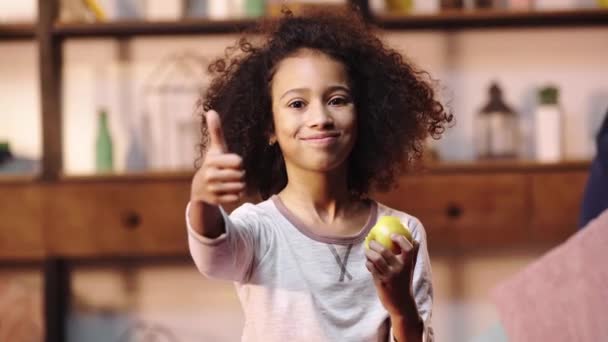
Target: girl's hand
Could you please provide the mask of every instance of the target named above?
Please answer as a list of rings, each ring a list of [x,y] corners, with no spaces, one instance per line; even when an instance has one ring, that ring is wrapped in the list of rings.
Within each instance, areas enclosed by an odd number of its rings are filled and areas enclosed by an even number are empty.
[[[242,167],[242,159],[239,155],[229,152],[225,141],[220,119],[217,112],[211,110],[205,114],[210,140],[210,144],[201,166],[195,175],[192,182],[190,199],[192,203],[203,203],[215,205],[234,203],[238,202],[242,198],[245,188],[244,175],[245,173]]]
[[[369,248],[365,252],[367,260],[366,265],[367,269],[371,272],[379,299],[390,315],[392,317],[401,317],[416,323],[419,319],[414,297],[412,293],[412,283],[414,266],[416,262],[419,246],[415,241],[413,246],[405,237],[396,234],[392,234],[391,239],[400,249],[396,254],[375,241],[370,241]]]

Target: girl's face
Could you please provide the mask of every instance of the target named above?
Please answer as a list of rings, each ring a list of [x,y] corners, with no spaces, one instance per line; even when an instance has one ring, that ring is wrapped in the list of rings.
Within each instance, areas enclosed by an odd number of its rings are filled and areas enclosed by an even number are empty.
[[[284,59],[278,64],[272,81],[271,88],[274,131],[271,136],[272,141],[278,141],[286,163],[304,170],[326,172],[341,167],[347,159],[355,143],[357,127],[356,115],[346,68],[343,64],[320,52],[308,49],[301,49],[291,56]]]

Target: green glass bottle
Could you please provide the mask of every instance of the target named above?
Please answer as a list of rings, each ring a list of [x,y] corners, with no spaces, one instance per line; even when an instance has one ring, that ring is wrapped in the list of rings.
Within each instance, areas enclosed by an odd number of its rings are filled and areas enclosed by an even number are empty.
[[[96,172],[107,173],[113,171],[113,148],[112,141],[108,125],[108,118],[106,110],[102,109],[99,113],[98,124],[98,132],[96,142]]]
[[[266,0],[246,0],[245,3],[245,14],[249,17],[260,17],[265,15],[266,9]]]

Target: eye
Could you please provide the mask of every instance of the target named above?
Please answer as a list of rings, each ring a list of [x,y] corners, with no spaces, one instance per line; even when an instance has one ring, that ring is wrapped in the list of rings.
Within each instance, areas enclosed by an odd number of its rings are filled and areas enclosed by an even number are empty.
[[[349,103],[349,101],[347,98],[343,97],[335,97],[331,99],[330,99],[328,103],[329,105],[336,106],[341,106],[345,105]]]
[[[297,100],[290,102],[288,105],[288,107],[298,109],[303,108],[305,104],[304,101],[298,100]]]

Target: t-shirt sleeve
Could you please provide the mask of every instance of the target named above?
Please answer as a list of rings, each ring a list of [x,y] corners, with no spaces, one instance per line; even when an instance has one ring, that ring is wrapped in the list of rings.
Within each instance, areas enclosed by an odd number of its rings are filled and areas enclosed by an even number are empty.
[[[418,312],[424,324],[424,328],[423,341],[430,342],[434,340],[434,336],[431,323],[433,299],[433,293],[431,267],[427,243],[426,232],[420,220],[414,219],[412,223],[413,237],[419,244],[419,249],[413,276],[412,288],[417,306]]]
[[[189,251],[199,271],[204,275],[210,278],[241,282],[246,282],[255,263],[267,248],[268,242],[263,234],[260,224],[252,204],[245,204],[237,209],[229,216],[221,206],[220,210],[225,224],[225,233],[216,238],[211,239],[198,234],[192,227],[189,220],[190,203],[186,209],[186,217]]]
[[[433,299],[432,277],[430,259],[428,251],[426,233],[422,224],[417,218],[410,216],[402,217],[407,220],[407,225],[411,230],[414,240],[419,243],[419,248],[412,281],[412,289],[417,307],[418,313],[423,323],[423,342],[434,342],[434,333],[431,322]],[[398,341],[394,338],[392,326],[389,335],[389,341],[392,342]]]

